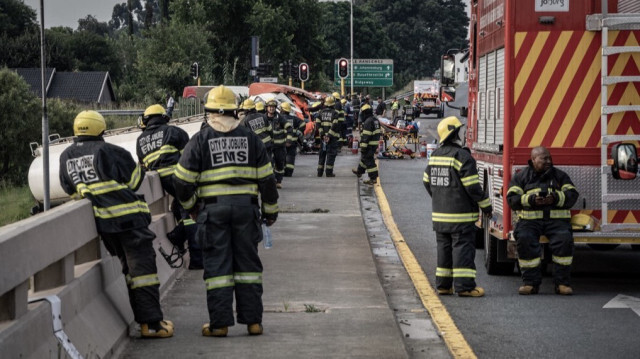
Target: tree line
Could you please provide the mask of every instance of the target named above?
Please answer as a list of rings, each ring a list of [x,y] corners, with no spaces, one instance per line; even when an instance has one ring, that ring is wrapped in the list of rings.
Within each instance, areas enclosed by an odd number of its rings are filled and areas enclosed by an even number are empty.
[[[271,63],[275,77],[280,63],[291,59],[294,63],[307,62],[310,67],[310,79],[304,87],[314,91],[333,91],[334,59],[350,56],[350,1],[284,0],[128,0],[114,6],[111,20],[102,23],[90,15],[79,19],[77,28],[53,27],[45,31],[47,66],[60,71],[109,71],[118,102],[132,102],[146,105],[161,102],[167,92],[180,96],[185,86],[196,84],[190,76],[190,63],[199,62],[201,84],[248,85],[251,81],[251,36],[260,36],[260,62]],[[353,58],[394,59],[394,86],[387,93],[400,89],[413,80],[430,76],[439,68],[440,56],[450,48],[465,48],[468,22],[463,0],[353,0]],[[36,11],[19,0],[0,0],[0,68],[40,67],[40,33]],[[40,110],[30,102],[38,100],[25,94],[3,93],[5,88],[24,89],[13,82],[21,80],[3,72],[0,82],[0,127],[15,126],[15,118],[32,124],[23,136],[14,138],[39,142]],[[12,171],[14,147],[6,148],[0,141],[0,180],[24,181],[26,174]],[[20,97],[30,99],[28,107],[3,103]],[[68,132],[53,127],[62,125],[54,109],[51,132]],[[21,111],[21,107],[26,113],[17,115],[4,110]],[[374,95],[380,93],[380,88],[367,89]],[[60,116],[69,116],[61,105]]]

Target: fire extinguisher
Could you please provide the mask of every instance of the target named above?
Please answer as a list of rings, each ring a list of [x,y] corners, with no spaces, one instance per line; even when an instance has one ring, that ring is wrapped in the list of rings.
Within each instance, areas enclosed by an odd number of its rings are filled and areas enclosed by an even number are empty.
[[[352,145],[352,154],[358,154],[359,142],[357,138],[353,138]]]
[[[420,145],[420,157],[426,157],[426,142],[424,141],[422,141]]]
[[[385,147],[385,143],[383,139],[380,139],[379,142],[378,149],[378,153],[382,153],[386,151]]]

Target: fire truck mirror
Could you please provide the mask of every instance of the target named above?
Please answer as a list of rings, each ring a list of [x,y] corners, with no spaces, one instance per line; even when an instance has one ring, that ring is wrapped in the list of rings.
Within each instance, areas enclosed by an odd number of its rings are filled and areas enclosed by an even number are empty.
[[[453,55],[443,55],[441,58],[441,67],[440,80],[442,85],[450,85],[455,83],[455,59]]]
[[[633,144],[625,143],[617,144],[612,147],[612,156],[613,162],[611,166],[612,174],[615,179],[628,180],[632,180],[636,178],[638,170],[638,161],[636,148]]]
[[[451,86],[443,87],[445,86],[441,87],[442,92],[441,95],[441,101],[444,102],[453,102],[455,101],[456,91],[455,87]]]

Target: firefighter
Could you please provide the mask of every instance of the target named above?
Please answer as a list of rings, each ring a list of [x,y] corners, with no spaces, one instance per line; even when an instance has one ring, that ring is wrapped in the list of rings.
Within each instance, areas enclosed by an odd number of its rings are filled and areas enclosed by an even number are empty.
[[[130,304],[134,314],[134,320],[140,324],[141,336],[145,338],[165,338],[173,336],[174,329],[172,321],[164,320],[159,300],[159,278],[157,272],[155,259],[156,255],[152,245],[155,235],[148,227],[151,222],[150,211],[143,197],[134,193],[140,186],[144,177],[144,169],[136,164],[131,154],[123,148],[105,142],[102,136],[106,128],[106,123],[102,115],[94,111],[82,111],[76,117],[73,125],[74,143],[63,151],[60,157],[60,183],[64,191],[74,199],[87,198],[92,203],[97,230],[109,252],[120,259],[126,280]]]
[[[270,161],[260,138],[247,128],[239,125],[236,116],[237,107],[234,94],[231,90],[221,85],[209,92],[205,105],[208,126],[193,136],[185,148],[176,169],[174,181],[178,198],[192,216],[196,216],[199,226],[198,237],[203,249],[204,275],[207,291],[207,303],[210,321],[202,326],[203,336],[223,337],[227,335],[229,326],[234,325],[233,308],[233,298],[235,293],[237,319],[238,323],[246,324],[250,335],[258,335],[263,333],[262,320],[262,264],[258,254],[257,245],[262,238],[261,223],[271,226],[276,221],[278,212],[276,183]],[[262,201],[262,207],[259,206],[258,195]]]
[[[273,132],[271,124],[267,119],[266,115],[256,111],[257,103],[256,105],[252,99],[245,99],[240,109],[244,111],[244,118],[241,119],[241,125],[242,125],[250,129],[260,138],[265,146],[269,158],[271,159],[271,150],[273,146]],[[262,102],[258,102],[260,105]]]
[[[316,126],[320,142],[319,159],[317,171],[317,176],[322,177],[323,173],[326,173],[326,177],[335,177],[334,171],[334,165],[339,146],[338,141],[340,138],[340,124],[338,119],[339,115],[335,108],[335,100],[333,96],[327,96],[324,100],[324,107],[320,112],[316,120]]]
[[[554,167],[549,151],[543,147],[534,147],[531,152],[531,158],[526,169],[516,173],[511,180],[507,194],[507,200],[512,210],[517,211],[518,219],[513,232],[517,242],[518,260],[524,284],[518,291],[521,295],[537,294],[542,280],[541,265],[541,246],[539,242],[540,237],[544,235],[548,238],[552,256],[555,287],[555,293],[563,295],[571,295],[573,291],[570,285],[570,273],[574,248],[571,224],[571,217],[569,209],[576,203],[579,195],[569,176],[564,172]]]
[[[286,148],[286,164],[284,172],[284,177],[292,177],[295,167],[295,161],[297,153],[298,144],[302,142],[303,134],[306,127],[306,123],[296,116],[291,114],[291,106],[287,101],[280,104],[280,114],[291,126],[292,130],[288,138],[290,146]]]
[[[263,101],[259,101],[255,103],[255,106],[256,112],[267,115],[266,114],[266,111],[265,104]]]
[[[346,145],[347,141],[346,135],[345,114],[340,94],[337,92],[335,92],[332,94],[335,100],[335,110],[337,111],[338,115],[339,131],[340,137],[338,140],[338,152],[340,152],[341,148]]]
[[[380,129],[380,125],[377,117],[373,115],[372,107],[368,104],[366,104],[361,107],[360,111],[364,120],[361,134],[360,145],[361,160],[357,168],[351,171],[359,178],[366,172],[370,178],[362,183],[373,185],[377,182],[378,170],[375,160],[375,156],[379,143],[381,130]]]
[[[267,111],[267,121],[271,124],[273,131],[273,138],[272,157],[271,157],[278,188],[282,188],[282,180],[284,176],[284,172],[286,161],[286,156],[287,148],[291,146],[291,142],[289,140],[292,128],[290,123],[277,113],[277,100],[270,100],[266,103]]]
[[[432,198],[432,217],[433,227],[436,233],[437,250],[436,287],[439,295],[452,295],[456,291],[460,297],[480,297],[484,295],[483,288],[476,286],[475,249],[476,223],[479,219],[479,207],[485,215],[490,216],[492,211],[491,201],[480,185],[475,161],[468,150],[464,147],[464,136],[463,125],[455,116],[444,118],[437,126],[440,145],[431,155],[423,177],[423,183]]]
[[[138,160],[146,171],[155,171],[159,174],[162,186],[165,191],[175,198],[175,192],[172,179],[175,167],[180,157],[180,153],[184,148],[189,139],[188,134],[182,128],[168,125],[169,117],[161,105],[157,104],[148,107],[143,114],[140,126],[143,130],[136,142],[136,149]],[[188,269],[202,269],[202,258],[200,249],[195,240],[196,227],[194,222],[182,208],[178,201],[173,200],[171,207],[177,226],[166,235],[170,241],[177,249],[178,256],[181,258],[184,251],[184,243],[187,242],[190,256]],[[172,259],[165,257],[172,264]]]

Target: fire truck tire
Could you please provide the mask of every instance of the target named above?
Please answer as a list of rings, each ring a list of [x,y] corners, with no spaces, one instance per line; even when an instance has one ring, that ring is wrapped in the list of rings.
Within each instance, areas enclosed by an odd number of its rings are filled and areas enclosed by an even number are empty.
[[[605,251],[612,250],[619,246],[619,244],[602,244],[590,243],[588,244],[587,244],[591,249],[601,251]]]
[[[513,273],[514,266],[514,262],[498,262],[498,239],[491,235],[489,229],[489,219],[483,216],[482,222],[483,226],[485,254],[484,256],[487,273],[491,275],[508,275]]]

